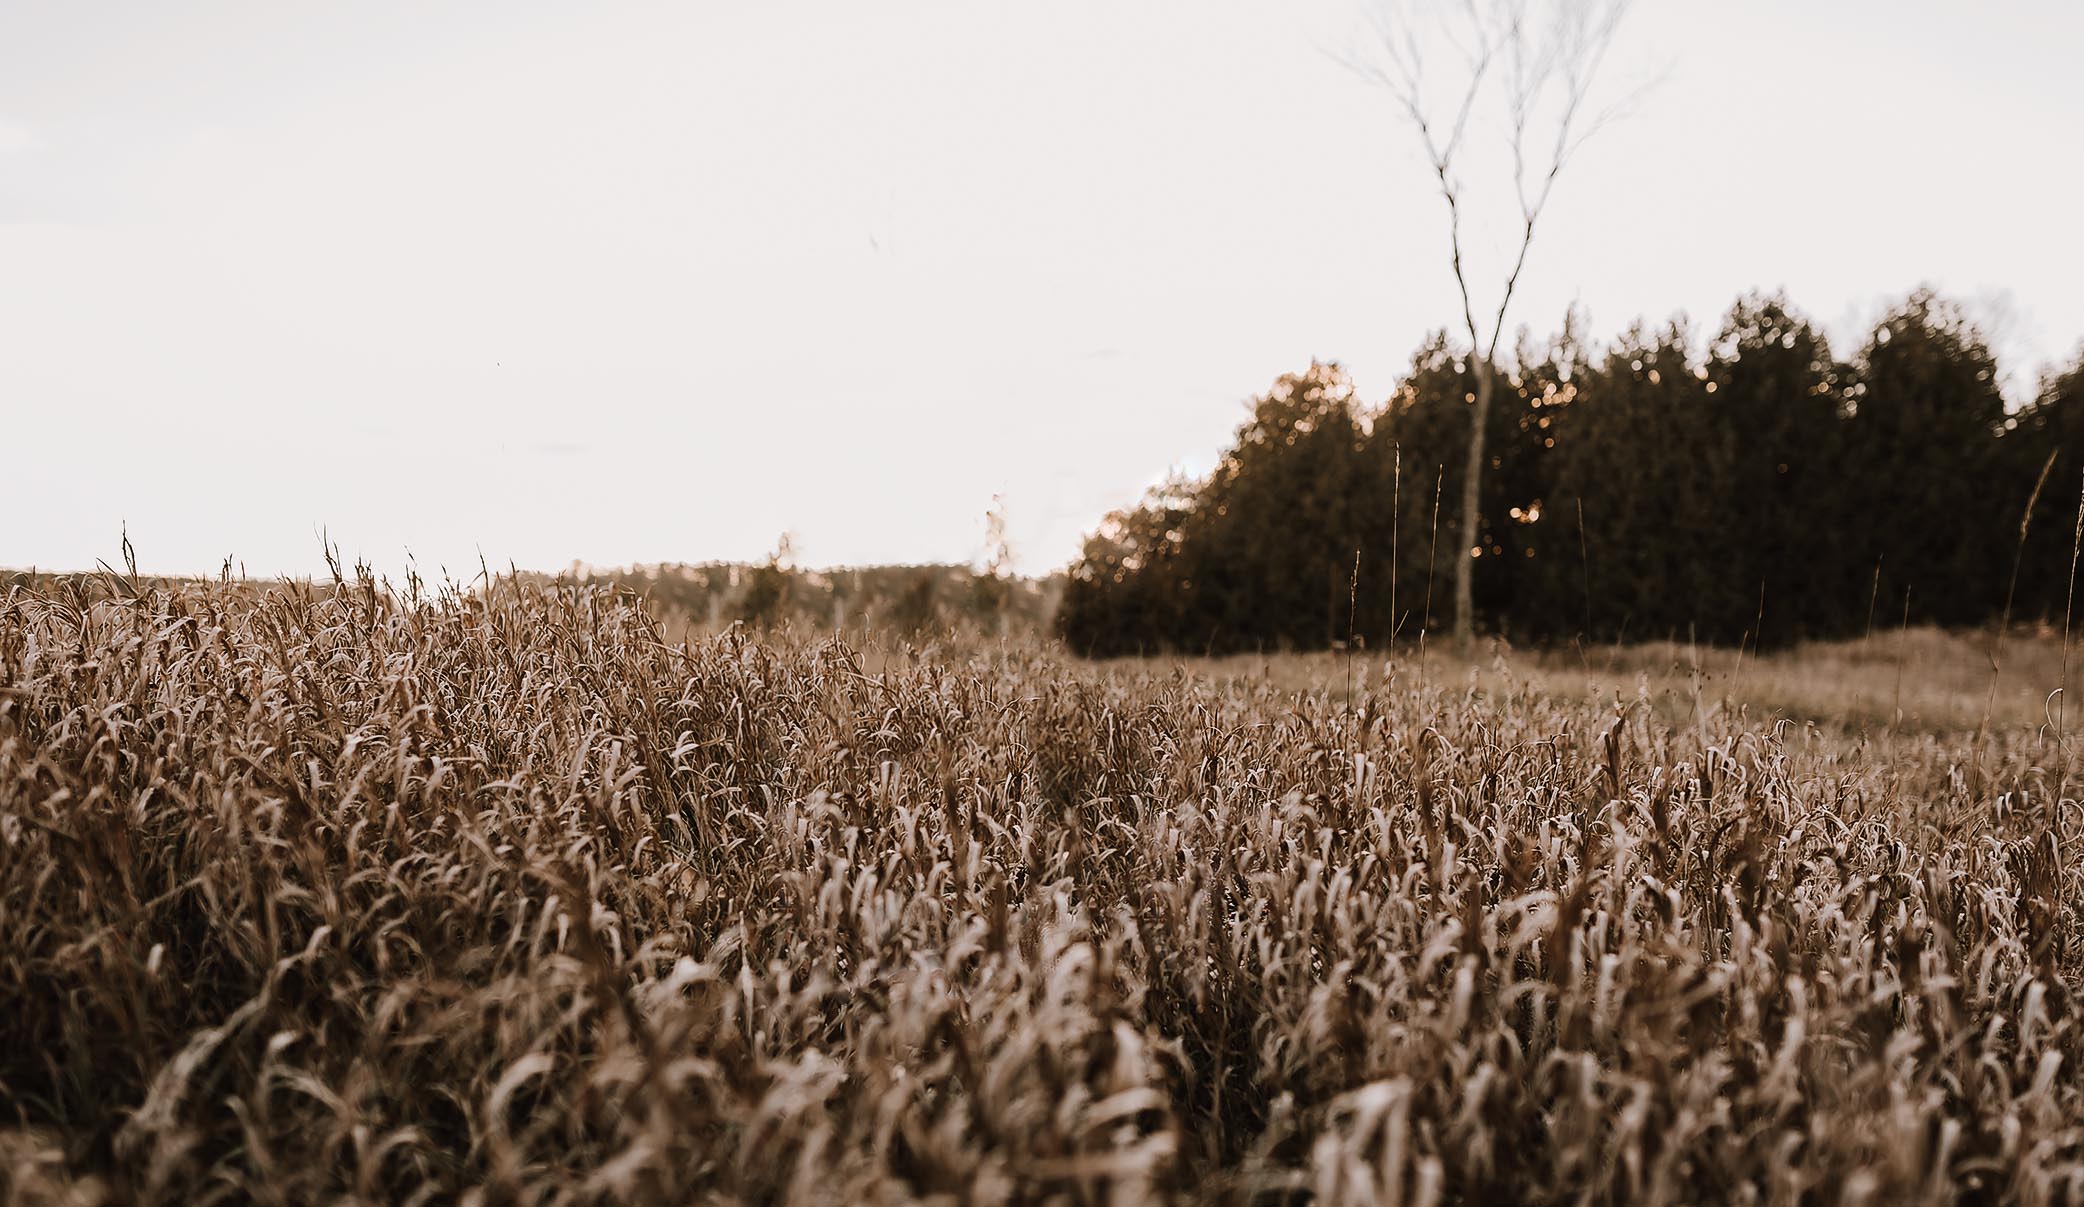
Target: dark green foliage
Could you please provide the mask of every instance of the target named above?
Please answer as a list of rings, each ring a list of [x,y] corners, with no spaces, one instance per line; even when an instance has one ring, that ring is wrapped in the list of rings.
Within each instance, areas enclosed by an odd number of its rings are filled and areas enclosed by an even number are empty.
[[[1322,646],[1342,637],[1347,628],[1358,503],[1367,455],[1350,382],[1335,364],[1313,364],[1306,373],[1285,376],[1258,400],[1218,467],[1201,483],[1167,482],[1135,508],[1109,516],[1072,571],[1058,618],[1058,629],[1075,648],[1100,655],[1172,648],[1203,650]]]
[[[2000,608],[2018,521],[2032,483],[2007,476],[1998,438],[2006,418],[1995,361],[1972,327],[1956,311],[1921,291],[1882,321],[1863,352],[1839,483],[1855,492],[1842,533],[1854,564],[1880,565],[1880,593],[1899,605],[1908,590],[1910,619],[1960,625],[1988,619]]]
[[[1755,593],[1740,576],[1743,568],[1720,555],[1728,525],[1721,509],[1729,496],[1736,435],[1722,422],[1687,352],[1688,332],[1677,324],[1656,332],[1631,330],[1607,355],[1597,372],[1586,374],[1566,407],[1572,419],[1554,454],[1540,522],[1559,538],[1539,564],[1519,568],[1533,583],[1532,606],[1517,618],[1530,633],[1547,637],[1583,634],[1598,639],[1684,635],[1690,625],[1716,635],[1740,633],[1755,613]]]
[[[1849,534],[1871,519],[1842,487],[1850,434],[1842,421],[1852,383],[1833,359],[1825,339],[1781,297],[1742,299],[1724,322],[1708,367],[1719,428],[1731,434],[1723,527],[1745,532],[1729,577],[1749,602],[1762,602],[1760,638],[1769,645],[1848,631],[1845,618],[1861,616],[1872,595],[1870,567],[1847,556]]]
[[[1087,653],[1109,655],[1158,650],[1179,644],[1178,637],[1186,632],[1185,577],[1176,563],[1184,534],[1180,529],[1194,502],[1185,485],[1172,483],[1154,490],[1135,507],[1108,515],[1097,533],[1087,539],[1081,559],[1071,569],[1056,617],[1057,630],[1073,647]]]
[[[2057,617],[2067,604],[2070,546],[2084,464],[2084,362],[2047,382],[2035,404],[2008,418],[1993,354],[1959,309],[1922,290],[1887,314],[1851,364],[1837,362],[1822,334],[1778,295],[1741,298],[1711,338],[1697,339],[1684,322],[1630,331],[1599,355],[1587,351],[1574,321],[1544,347],[1523,343],[1510,367],[1501,365],[1488,433],[1479,546],[1460,549],[1459,487],[1475,380],[1464,353],[1439,334],[1428,340],[1386,405],[1362,408],[1335,365],[1277,381],[1207,480],[1169,482],[1136,509],[1111,516],[1073,569],[1058,629],[1075,648],[1092,654],[1327,646],[1352,634],[1374,648],[1445,627],[1454,558],[1475,557],[1475,607],[1487,628],[1514,638],[1551,642],[1657,637],[1769,646],[1862,633],[1870,623],[1910,621],[1958,625],[1995,620],[2003,612],[2014,559],[2021,563],[2017,616]],[[2020,550],[2020,519],[2051,456],[2054,462]]]
[[[1185,561],[1187,597],[1195,604],[1203,644],[1224,646],[1247,638],[1290,647],[1328,644],[1343,635],[1354,542],[1352,516],[1360,434],[1351,383],[1335,365],[1314,364],[1306,374],[1282,378],[1255,406],[1251,419],[1238,430],[1237,442],[1203,488],[1194,547],[1227,551],[1227,557]]]
[[[2007,451],[2002,472],[2010,482],[2039,481],[2044,468],[2047,476],[2035,501],[2023,552],[2007,545],[2007,553],[2019,559],[2019,580],[2013,615],[2055,621],[2064,616],[2070,604],[2070,575],[2078,537],[2079,495],[2084,486],[2084,348],[2080,348],[2072,364],[2046,378],[2033,404],[2008,421],[2009,429],[2000,446]]]

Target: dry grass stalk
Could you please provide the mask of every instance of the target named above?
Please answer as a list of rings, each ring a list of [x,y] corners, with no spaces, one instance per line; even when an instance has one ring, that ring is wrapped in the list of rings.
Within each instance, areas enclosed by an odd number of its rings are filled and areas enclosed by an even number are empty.
[[[14,592],[0,602],[0,1186],[17,1203],[1350,1202],[1355,1203],[2078,1202],[2084,1194],[2084,1083],[2079,1083],[2078,811],[2059,802],[2032,732],[1992,729],[1978,758],[1951,738],[1906,739],[1887,750],[1792,741],[1724,709],[1669,726],[1649,707],[1610,708],[1534,689],[1424,686],[1376,695],[1358,724],[1340,697],[1147,669],[1096,670],[1001,646],[867,669],[848,646],[719,638],[675,648],[640,609],[599,592],[490,581],[483,591],[389,594],[361,573],[326,587]]]

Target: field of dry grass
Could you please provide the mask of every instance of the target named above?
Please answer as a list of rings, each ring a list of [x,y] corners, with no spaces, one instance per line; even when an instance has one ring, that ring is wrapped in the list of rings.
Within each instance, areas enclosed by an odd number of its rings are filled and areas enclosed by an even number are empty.
[[[0,1176],[6,1202],[35,1203],[1861,1203],[2084,1202],[2079,826],[2071,737],[2043,723],[2048,640],[2014,646],[1992,705],[1973,639],[1924,634],[1755,660],[1665,648],[1484,661],[1296,659],[1082,665],[1046,651],[976,646],[866,658],[839,643],[721,637],[674,646],[644,613],[600,593],[525,583],[403,601],[352,580],[325,588],[184,587],[98,601],[15,590],[0,600]]]
[[[2084,710],[2064,706],[2062,689],[2072,673],[2084,673],[2084,661],[2068,666],[2060,631],[2022,626],[2009,631],[2000,645],[1994,631],[1963,633],[1925,627],[1877,633],[1863,640],[1815,643],[1764,653],[1658,642],[1568,650],[1516,651],[1492,645],[1467,660],[1408,644],[1392,658],[1356,653],[1248,655],[1180,661],[1191,673],[1224,682],[1260,680],[1294,692],[1328,691],[1337,699],[1398,685],[1442,683],[1492,697],[1530,689],[1542,694],[1646,709],[1670,727],[1689,727],[1724,714],[1765,727],[1781,721],[1833,738],[1887,742],[1928,737],[1966,740],[1985,731],[2044,731],[2047,737],[2084,727]]]

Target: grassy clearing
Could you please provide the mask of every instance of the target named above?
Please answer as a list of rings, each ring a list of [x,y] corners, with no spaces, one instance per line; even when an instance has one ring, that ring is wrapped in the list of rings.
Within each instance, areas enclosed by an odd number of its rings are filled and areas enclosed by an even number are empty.
[[[1698,694],[1671,649],[1460,667],[1412,658],[1347,680],[1337,659],[1081,665],[1032,649],[977,647],[867,658],[836,642],[663,641],[653,619],[598,592],[501,581],[479,595],[399,601],[354,581],[321,590],[187,587],[98,602],[16,590],[0,601],[0,1168],[10,1202],[1002,1202],[2055,1203],[2084,1201],[2077,806],[2069,752],[2033,719],[2048,647],[2008,665],[1988,727],[1968,642],[1908,634],[1904,717],[1875,741],[1867,702],[1894,673],[1882,638],[1820,658],[1705,659]],[[1774,708],[1856,719],[1826,741],[1769,725]]]
[[[1682,728],[1727,715],[1765,727],[1782,720],[1839,739],[1969,738],[1983,731],[2033,731],[2049,738],[2084,728],[2084,711],[2062,705],[2064,679],[2084,677],[2084,658],[2066,671],[2060,631],[2018,626],[2000,644],[1994,631],[1962,633],[1922,627],[1875,634],[1861,641],[1811,643],[1765,654],[1668,642],[1554,651],[1518,651],[1492,646],[1472,660],[1407,647],[1393,658],[1341,652],[1180,660],[1179,665],[1224,683],[1269,682],[1291,692],[1326,691],[1339,700],[1399,685],[1442,683],[1508,698],[1518,691],[1647,709],[1666,725]]]

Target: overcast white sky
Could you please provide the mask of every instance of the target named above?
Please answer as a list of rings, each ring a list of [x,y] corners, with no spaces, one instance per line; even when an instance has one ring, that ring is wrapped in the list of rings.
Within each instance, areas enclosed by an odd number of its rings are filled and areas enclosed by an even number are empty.
[[[8,0],[0,25],[0,565],[81,568],[115,556],[125,522],[147,571],[212,572],[229,553],[258,575],[319,569],[319,530],[380,566],[474,571],[479,557],[529,568],[762,556],[787,529],[806,564],[970,559],[982,547],[984,510],[1002,493],[1023,569],[1044,572],[1074,557],[1082,533],[1175,465],[1203,468],[1242,416],[1240,402],[1316,356],[1347,362],[1370,400],[1384,396],[1425,332],[1456,313],[1438,200],[1386,99],[1324,53],[1353,43],[1353,0],[988,3],[117,5]],[[1636,114],[1590,145],[1562,182],[1513,318],[1547,332],[1575,299],[1601,335],[1681,309],[1710,325],[1741,290],[1780,287],[1847,342],[1891,299],[1926,281],[2002,319],[2001,343],[2023,381],[2084,337],[2081,5],[1920,0],[1641,0],[1610,68],[1617,82],[1666,73]]]

